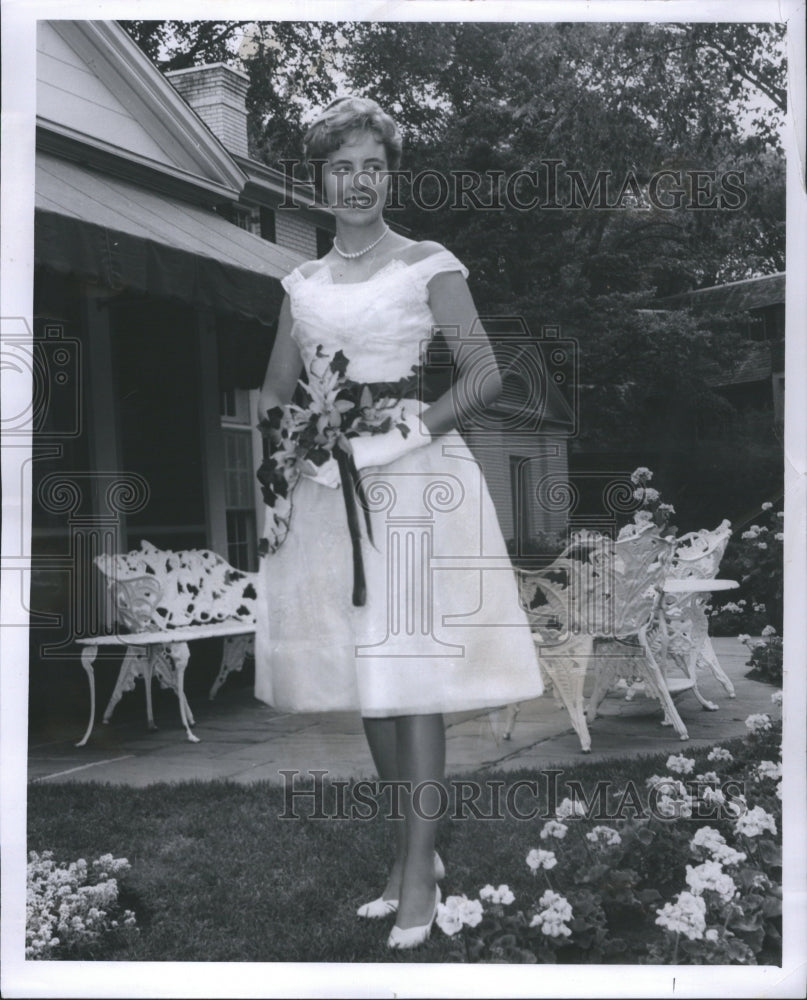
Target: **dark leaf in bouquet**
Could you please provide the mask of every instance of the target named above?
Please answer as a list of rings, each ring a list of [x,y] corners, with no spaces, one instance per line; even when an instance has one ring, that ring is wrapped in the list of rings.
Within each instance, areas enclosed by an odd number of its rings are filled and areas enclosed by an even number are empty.
[[[330,367],[331,371],[341,376],[345,376],[349,361],[340,348],[334,355],[330,363]]]
[[[326,357],[322,344],[318,344],[316,348],[315,355],[316,358]]]
[[[269,554],[269,546],[268,539],[264,537],[259,539],[258,546],[258,554],[260,558]]]
[[[327,449],[320,447],[314,447],[308,453],[307,458],[317,466],[322,466],[327,462],[331,455],[331,454]]]
[[[404,422],[399,422],[396,426],[402,435],[405,440],[411,431],[411,428]]]
[[[390,417],[387,417],[374,429],[375,433],[385,433],[389,431],[392,425],[392,421]]]
[[[275,493],[284,498],[288,498],[289,486],[288,482],[284,476],[279,473],[273,477],[272,485]]]
[[[265,415],[259,422],[258,427],[263,434],[271,434],[271,432],[277,432],[280,428],[284,410],[282,406],[276,406],[266,411]]]
[[[277,462],[271,455],[263,460],[256,473],[259,482],[264,483],[270,483],[276,472],[278,466]]]

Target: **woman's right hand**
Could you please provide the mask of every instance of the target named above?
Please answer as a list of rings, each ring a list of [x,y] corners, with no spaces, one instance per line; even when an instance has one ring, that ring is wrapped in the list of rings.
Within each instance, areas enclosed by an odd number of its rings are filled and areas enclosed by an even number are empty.
[[[338,463],[332,455],[321,465],[317,465],[309,459],[304,460],[301,464],[301,475],[306,478],[310,479],[314,482],[332,489],[338,488],[341,482],[341,478]]]

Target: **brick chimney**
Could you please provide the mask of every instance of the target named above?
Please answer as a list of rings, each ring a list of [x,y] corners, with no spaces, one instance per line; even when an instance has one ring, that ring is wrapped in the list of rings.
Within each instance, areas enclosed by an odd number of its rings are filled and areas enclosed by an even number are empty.
[[[165,75],[177,91],[205,123],[230,153],[248,157],[246,94],[250,78],[243,72],[221,63],[216,63],[185,69],[166,71]]]

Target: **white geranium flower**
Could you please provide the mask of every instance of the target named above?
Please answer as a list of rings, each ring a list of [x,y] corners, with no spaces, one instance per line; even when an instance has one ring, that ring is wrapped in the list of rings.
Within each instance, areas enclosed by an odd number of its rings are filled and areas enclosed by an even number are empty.
[[[700,896],[685,891],[678,894],[674,903],[667,902],[663,908],[656,911],[658,915],[655,923],[675,933],[681,933],[691,940],[698,940],[703,938],[706,927],[705,916],[705,900]]]
[[[576,816],[585,816],[585,810],[583,806],[579,801],[568,798],[563,799],[559,806],[557,807],[555,815],[558,820],[562,820]]]
[[[515,896],[506,884],[499,885],[496,889],[491,884],[487,884],[479,893],[480,898],[494,904],[503,905],[508,905],[514,902]]]
[[[438,910],[436,921],[442,930],[450,936],[456,933],[465,925],[472,927],[477,926],[483,918],[483,909],[480,900],[470,900],[464,895],[454,895],[447,897],[444,903],[438,905]]]
[[[781,689],[771,694],[771,702],[776,705],[781,705],[783,700],[783,692]]]
[[[553,820],[549,820],[544,825],[540,833],[541,840],[550,837],[562,839],[567,835],[568,828],[566,824]]]
[[[708,786],[701,791],[701,799],[707,804],[723,805],[726,801],[725,796],[721,789]]]
[[[631,480],[634,485],[638,485],[646,483],[652,479],[653,475],[652,471],[646,467],[637,467],[630,476]]]
[[[779,780],[782,776],[782,766],[780,762],[774,762],[765,760],[758,763],[755,774],[758,780],[766,779]]]
[[[461,931],[463,924],[457,905],[453,902],[458,898],[449,896],[444,903],[439,903],[436,919],[436,923],[446,935],[452,936]]]
[[[761,807],[757,806],[737,818],[735,822],[735,829],[737,833],[750,837],[758,837],[766,831],[776,836],[777,829],[774,818]]]
[[[689,774],[694,768],[695,764],[695,760],[681,755],[671,755],[667,760],[666,767],[675,773],[682,774]]]
[[[622,839],[618,831],[610,827],[602,825],[598,825],[586,834],[586,839],[596,844],[603,844],[607,846],[617,846],[622,843]]]
[[[547,890],[542,896],[538,904],[541,909],[535,913],[530,922],[530,926],[540,926],[541,932],[550,937],[570,936],[571,930],[566,926],[566,922],[572,918],[573,912],[571,907],[565,897],[551,890]]]
[[[717,860],[708,860],[696,867],[686,865],[686,882],[694,894],[699,895],[708,890],[716,892],[723,902],[728,902],[736,895],[737,888],[732,878],[723,871],[722,866]]]
[[[730,751],[716,745],[707,756],[707,760],[713,762],[718,761],[733,762],[733,756]]]
[[[468,900],[464,896],[459,906],[459,913],[464,925],[472,927],[476,926],[483,920],[483,908],[480,900]]]
[[[767,625],[762,629],[761,636],[765,637],[777,635],[777,629],[771,625]]]
[[[648,503],[655,502],[660,499],[660,495],[659,491],[651,487],[641,487],[633,491],[633,498],[638,501]]]
[[[770,715],[764,713],[759,714],[753,714],[748,716],[745,721],[746,728],[752,733],[757,733],[771,729],[772,724]]]
[[[530,869],[534,872],[542,868],[549,871],[557,865],[557,859],[554,852],[538,849],[531,849],[526,858],[526,862]]]

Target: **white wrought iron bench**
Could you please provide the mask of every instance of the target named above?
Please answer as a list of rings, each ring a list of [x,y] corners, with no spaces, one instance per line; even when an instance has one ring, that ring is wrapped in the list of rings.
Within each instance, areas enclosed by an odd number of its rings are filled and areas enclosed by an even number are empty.
[[[184,692],[184,674],[190,658],[189,641],[219,637],[224,637],[221,665],[209,695],[212,700],[230,672],[240,669],[254,642],[256,589],[255,575],[235,569],[214,552],[207,550],[172,551],[159,549],[143,540],[140,549],[124,554],[97,557],[94,562],[106,578],[111,593],[116,632],[76,640],[82,646],[81,661],[90,685],[90,716],[87,730],[76,746],[85,746],[95,725],[95,683],[93,666],[100,646],[124,646],[125,653],[113,692],[102,719],[107,724],[123,694],[134,689],[137,677],[144,678],[148,727],[155,730],[150,683],[154,677],[177,694],[181,719],[189,741],[200,742],[190,729],[195,721]]]

